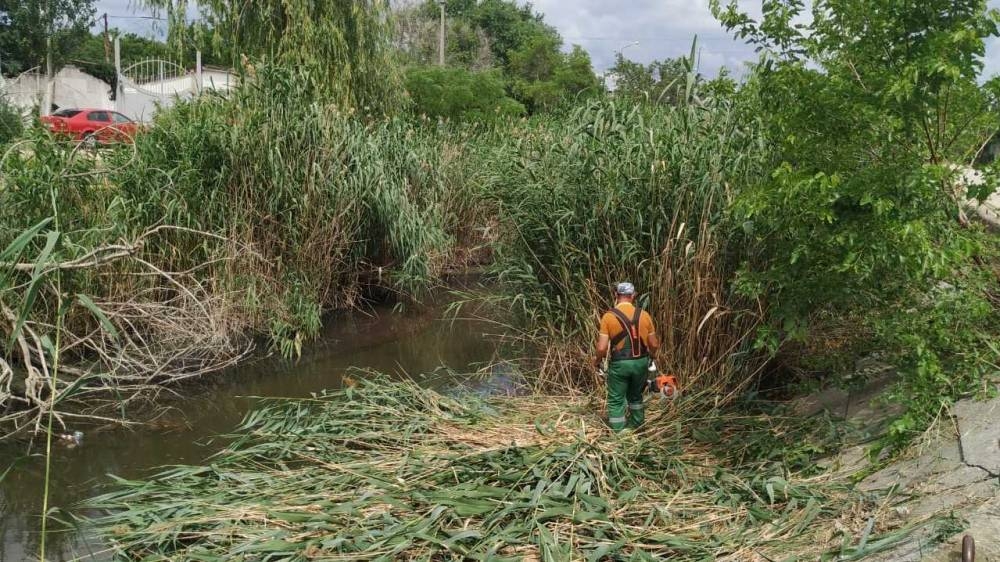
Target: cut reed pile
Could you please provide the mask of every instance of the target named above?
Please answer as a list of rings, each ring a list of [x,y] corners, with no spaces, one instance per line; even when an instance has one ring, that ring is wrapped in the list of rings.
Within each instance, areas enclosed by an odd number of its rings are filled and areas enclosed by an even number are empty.
[[[852,492],[843,477],[820,473],[808,458],[832,427],[761,415],[696,412],[688,406],[652,407],[648,430],[614,437],[601,425],[599,407],[589,399],[534,396],[488,400],[448,396],[375,377],[359,386],[302,400],[270,400],[246,418],[230,447],[201,466],[174,466],[146,481],[117,481],[117,490],[88,502],[87,507],[108,511],[94,523],[111,540],[114,554],[122,560],[451,560],[776,560],[798,555],[815,559],[825,554],[859,557],[892,544],[907,534],[882,515],[866,530],[868,520],[885,508]]]

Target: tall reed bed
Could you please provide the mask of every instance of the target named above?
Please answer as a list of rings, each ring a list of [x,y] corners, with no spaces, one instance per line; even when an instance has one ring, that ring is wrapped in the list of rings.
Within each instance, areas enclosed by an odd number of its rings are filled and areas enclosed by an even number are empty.
[[[741,226],[730,221],[726,210],[740,186],[759,180],[769,151],[756,123],[723,103],[688,103],[675,107],[624,106],[611,102],[596,102],[577,108],[564,117],[545,120],[515,136],[511,162],[494,177],[493,196],[506,226],[497,273],[530,323],[538,328],[549,349],[541,370],[544,382],[579,387],[595,380],[581,371],[583,355],[595,335],[599,314],[610,305],[615,281],[634,281],[657,322],[665,346],[658,363],[678,373],[688,387],[716,389],[726,397],[752,379],[761,362],[751,349],[764,305],[735,297],[731,281],[746,249],[732,247],[732,233]]]
[[[468,199],[473,194],[467,183],[447,178],[462,160],[462,142],[432,128],[393,118],[376,118],[326,102],[306,72],[263,64],[249,69],[246,84],[225,97],[208,95],[161,113],[152,129],[138,136],[132,146],[92,152],[56,141],[38,130],[11,147],[0,163],[0,249],[9,247],[0,263],[0,331],[6,342],[0,357],[0,423],[38,420],[52,392],[62,395],[60,406],[94,407],[98,396],[112,396],[99,415],[122,419],[128,397],[155,395],[164,383],[211,372],[233,363],[247,352],[252,334],[269,334],[275,349],[292,356],[319,330],[322,311],[358,305],[367,285],[409,294],[423,290],[452,265],[470,259],[459,244],[480,245],[481,234],[472,224],[487,214]],[[47,364],[64,351],[78,367],[57,386],[48,381]],[[62,350],[47,349],[57,316],[63,315],[69,335]],[[51,274],[63,272],[64,301],[74,305],[59,311]],[[49,218],[60,216],[58,233]]]
[[[88,502],[86,507],[106,512],[95,524],[108,537],[117,560],[224,560],[761,560],[858,558],[893,545],[914,529],[873,514],[881,508],[852,491],[845,479],[816,470],[807,453],[796,460],[775,455],[779,451],[804,450],[839,434],[833,426],[763,415],[724,416],[722,412],[700,410],[698,424],[680,423],[695,416],[684,402],[673,408],[651,408],[657,430],[622,436],[610,436],[591,401],[580,397],[527,397],[490,400],[447,396],[366,373],[359,385],[305,400],[271,400],[247,416],[229,447],[201,466],[174,466],[146,480],[117,481],[112,492]]]

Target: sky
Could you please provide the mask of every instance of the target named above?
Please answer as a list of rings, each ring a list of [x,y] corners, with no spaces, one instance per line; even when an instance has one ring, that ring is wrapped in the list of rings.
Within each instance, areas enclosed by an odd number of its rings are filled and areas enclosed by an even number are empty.
[[[746,62],[756,59],[756,55],[751,47],[732,38],[713,17],[705,0],[533,0],[533,8],[545,15],[545,21],[557,28],[568,47],[577,43],[589,52],[596,72],[601,73],[613,63],[617,51],[621,50],[627,58],[644,63],[657,59],[685,56],[689,53],[694,35],[698,36],[699,70],[705,75],[714,76],[723,65],[738,76]],[[96,0],[97,14],[109,13],[109,26],[145,35],[162,36],[165,32],[164,22],[136,17],[151,16],[150,10],[137,7],[137,0]],[[984,76],[1000,73],[1000,38],[993,38],[987,45]],[[1000,0],[988,0],[991,7],[1000,8]],[[740,3],[748,8],[759,3],[744,0]],[[192,18],[197,16],[193,1],[190,10]]]

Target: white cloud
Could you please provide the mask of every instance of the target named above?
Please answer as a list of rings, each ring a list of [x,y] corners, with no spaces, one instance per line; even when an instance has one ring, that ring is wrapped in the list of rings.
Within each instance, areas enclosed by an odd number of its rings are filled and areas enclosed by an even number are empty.
[[[628,47],[623,53],[630,59],[642,62],[688,55],[695,35],[698,36],[702,74],[714,75],[722,65],[736,70],[745,61],[755,58],[752,48],[741,42],[734,41],[710,13],[707,0],[579,0],[575,2],[560,0],[536,0],[533,4],[535,10],[545,15],[545,21],[557,28],[563,36],[567,45],[580,44],[590,53],[595,69],[600,72],[612,65],[617,51],[632,42],[638,41],[638,45]]]

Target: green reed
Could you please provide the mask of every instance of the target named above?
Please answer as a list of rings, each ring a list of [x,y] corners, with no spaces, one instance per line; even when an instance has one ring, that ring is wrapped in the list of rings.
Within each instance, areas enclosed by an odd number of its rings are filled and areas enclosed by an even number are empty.
[[[562,116],[542,120],[515,138],[511,159],[493,179],[492,198],[505,220],[504,243],[497,265],[497,275],[527,318],[559,357],[547,363],[543,376],[558,384],[578,387],[593,379],[579,374],[583,352],[596,333],[597,315],[611,303],[613,284],[626,279],[636,284],[659,325],[664,348],[659,364],[684,376],[688,385],[715,387],[725,395],[752,379],[761,362],[751,351],[761,305],[739,299],[731,289],[736,269],[749,249],[733,247],[733,233],[741,227],[730,220],[727,210],[739,188],[760,180],[768,152],[757,123],[724,102],[688,103],[675,107],[623,105],[608,101],[584,104]]]

